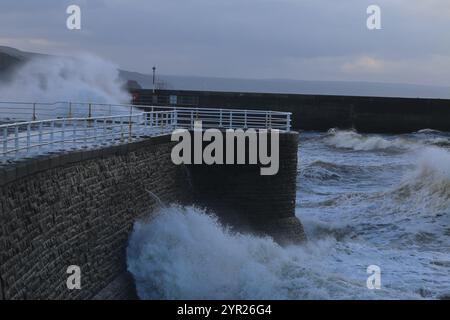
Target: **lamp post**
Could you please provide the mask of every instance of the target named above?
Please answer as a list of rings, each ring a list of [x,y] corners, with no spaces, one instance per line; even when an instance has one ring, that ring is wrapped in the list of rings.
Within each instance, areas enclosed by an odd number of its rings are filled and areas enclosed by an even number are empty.
[[[155,81],[156,77],[155,76],[156,72],[156,68],[155,66],[152,68],[153,72],[153,95],[155,92]]]

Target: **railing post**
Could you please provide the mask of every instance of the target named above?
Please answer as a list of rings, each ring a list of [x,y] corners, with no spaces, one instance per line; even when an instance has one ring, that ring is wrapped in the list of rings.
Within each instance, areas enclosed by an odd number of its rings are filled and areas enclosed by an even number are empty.
[[[158,121],[159,116],[158,112],[156,113],[155,114],[155,124],[157,128],[159,126]]]
[[[129,123],[129,133],[128,137],[129,143],[132,139],[132,128],[133,130],[132,125],[132,106],[130,106],[130,110]]]
[[[195,111],[191,110],[191,120],[190,118],[191,125],[191,129],[195,128],[194,127],[194,112]]]
[[[3,153],[5,157],[6,157],[8,145],[8,129],[5,127],[3,130]]]
[[[19,132],[18,128],[19,129],[17,125],[15,127],[15,139],[14,137],[15,143],[15,153],[17,159],[17,157],[19,146]]]
[[[272,111],[269,111],[269,127],[271,130],[272,126]]]
[[[230,129],[234,128],[233,127],[233,111],[230,111],[230,115],[229,124]]]
[[[65,135],[66,121],[64,118],[62,121],[61,138],[61,148],[64,149],[65,145]]]
[[[148,113],[145,113],[143,114],[144,118],[144,128],[143,132],[144,130],[144,135],[148,134],[147,133],[148,127],[147,128],[148,124]]]
[[[83,141],[86,146],[88,139],[87,141],[88,131],[88,120],[86,119],[82,122],[84,123],[83,127],[84,125],[84,134]]]
[[[94,141],[96,144],[98,139],[97,136],[97,120],[95,117],[94,122]]]
[[[36,103],[33,103],[33,110],[32,121],[36,121]]]
[[[244,110],[244,129],[247,129],[247,110]]]
[[[150,128],[153,128],[154,114],[153,108],[152,106],[152,110],[150,114]]]
[[[140,118],[140,116],[144,116],[144,114],[139,115],[138,113],[135,117],[136,117],[136,121],[135,132],[136,138],[139,139],[141,135],[140,136],[140,132],[142,129]]]
[[[222,111],[224,110],[220,109],[220,113],[219,124],[220,129],[223,125],[223,114],[222,114],[223,112]]]
[[[103,127],[103,132],[102,143],[106,143],[104,142],[107,141],[107,120],[105,117]]]
[[[91,118],[92,116],[92,105],[90,102],[89,105],[88,118]]]
[[[124,135],[123,124],[123,117],[120,117],[120,130],[121,136],[120,141],[123,142]]]
[[[68,118],[72,118],[72,102],[69,102],[69,107]]]
[[[178,126],[178,113],[176,109],[172,112],[174,112],[173,115],[173,127],[175,130]]]
[[[113,145],[116,141],[116,137],[118,136],[119,132],[118,125],[119,127],[120,122],[120,118],[111,118],[110,122],[107,127],[109,131],[108,136],[109,136],[108,141],[112,141],[111,142]]]
[[[27,126],[27,153],[29,153],[31,141],[31,126],[30,122]]]
[[[72,136],[73,136],[72,138],[73,148],[76,148],[77,144],[77,130],[78,130],[77,128],[76,121],[72,121]]]
[[[39,143],[39,151],[41,150],[42,146],[43,138],[42,140],[43,136],[43,125],[41,121],[39,124],[39,133],[38,137]]]
[[[291,126],[291,114],[289,114],[291,113],[287,114],[287,122],[286,131],[289,132],[290,132]]]
[[[52,121],[51,124],[51,128],[50,137],[51,145],[53,145],[54,139],[54,121]]]
[[[113,118],[111,121],[111,143],[114,144],[115,142],[115,131],[114,133],[115,127],[114,129],[115,125],[115,119],[117,118]]]

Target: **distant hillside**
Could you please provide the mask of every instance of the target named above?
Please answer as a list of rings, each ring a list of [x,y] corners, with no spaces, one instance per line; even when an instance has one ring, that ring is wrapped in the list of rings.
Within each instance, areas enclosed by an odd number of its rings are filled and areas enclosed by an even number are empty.
[[[42,54],[26,52],[10,47],[4,46],[0,46],[0,52],[20,60],[25,60],[34,56],[43,56]]]
[[[48,56],[43,54],[26,52],[13,48],[4,46],[0,46],[0,81],[8,81],[11,77],[15,69],[28,61],[34,57],[41,57]]]
[[[2,51],[2,47],[0,47],[0,79],[1,81],[5,81],[9,80],[13,73],[14,69],[24,62],[24,59],[21,58]]]
[[[19,64],[20,64],[21,60],[15,57],[2,52],[0,52],[0,73],[8,72],[15,66]]]
[[[312,94],[335,95],[378,96],[390,97],[437,98],[450,99],[450,88],[446,87],[419,85],[365,82],[323,81],[288,80],[284,79],[241,79],[166,75],[157,75],[157,88],[163,89],[214,91],[251,92]],[[14,68],[34,57],[46,55],[21,51],[13,48],[0,46],[0,80],[4,81],[9,79]],[[153,88],[152,76],[145,74],[123,70],[119,70],[121,76],[130,87]]]

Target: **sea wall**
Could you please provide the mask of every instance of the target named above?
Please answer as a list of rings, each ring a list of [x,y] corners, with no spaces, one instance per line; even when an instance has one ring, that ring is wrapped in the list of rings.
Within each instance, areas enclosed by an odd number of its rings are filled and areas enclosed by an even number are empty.
[[[339,128],[343,129],[354,128],[361,132],[400,133],[414,132],[421,129],[428,128],[445,131],[450,131],[450,100],[441,99],[397,98],[345,96],[319,95],[255,93],[194,91],[158,90],[155,95],[149,90],[131,90],[134,97],[134,103],[146,105],[171,105],[196,107],[256,109],[292,112],[292,122],[294,130],[314,130],[323,131],[332,128]]]
[[[168,136],[150,138],[137,142],[94,150],[77,151],[32,159],[0,168],[0,299],[114,299],[137,298],[131,275],[126,272],[126,250],[129,236],[135,221],[142,217],[151,217],[161,204],[148,191],[157,196],[165,204],[175,203],[190,204],[194,202],[213,210],[221,217],[236,226],[247,220],[250,230],[272,235],[277,239],[287,240],[286,234],[292,235],[291,241],[296,242],[304,239],[303,229],[294,214],[298,135],[294,133],[280,136],[280,170],[277,176],[261,177],[259,169],[249,166],[174,166],[170,157],[173,145]],[[81,268],[81,290],[68,290],[66,283],[69,276],[67,269],[71,264]],[[237,220],[228,221],[226,215],[227,209],[236,214]]]
[[[297,132],[279,134],[279,171],[274,175],[261,175],[261,164],[221,165],[188,165],[193,194],[193,198],[196,204],[203,205],[213,210],[223,222],[238,227],[238,231],[245,231],[262,235],[270,235],[281,244],[299,243],[305,240],[305,235],[302,225],[295,215],[296,197],[297,160],[299,137]],[[248,140],[246,150],[246,158],[248,164]],[[223,155],[225,159],[227,153],[224,145]],[[234,153],[236,164],[236,149]]]
[[[83,151],[28,161],[1,170],[0,203],[0,299],[89,299],[94,297],[113,298],[133,297],[133,289],[126,268],[125,254],[129,235],[135,220],[152,212],[159,204],[146,190],[150,190],[165,203],[177,202],[186,200],[184,168],[173,165],[170,159],[172,144],[167,136],[93,151]],[[81,269],[81,290],[68,290],[66,284],[69,275],[65,273],[69,265],[78,265]]]

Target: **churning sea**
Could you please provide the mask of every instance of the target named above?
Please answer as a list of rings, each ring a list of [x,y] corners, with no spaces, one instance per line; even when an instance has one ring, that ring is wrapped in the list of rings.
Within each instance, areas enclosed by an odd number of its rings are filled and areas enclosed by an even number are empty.
[[[152,221],[136,223],[128,249],[128,267],[135,279],[139,297],[143,299],[437,299],[450,296],[450,134],[431,130],[401,135],[368,135],[350,131],[331,130],[326,133],[304,132],[300,134],[296,214],[303,224],[309,241],[303,245],[282,247],[269,239],[246,234],[236,234],[225,228],[212,216],[195,207],[168,207]],[[370,264],[381,268],[381,289],[372,291],[367,288],[367,268]]]

